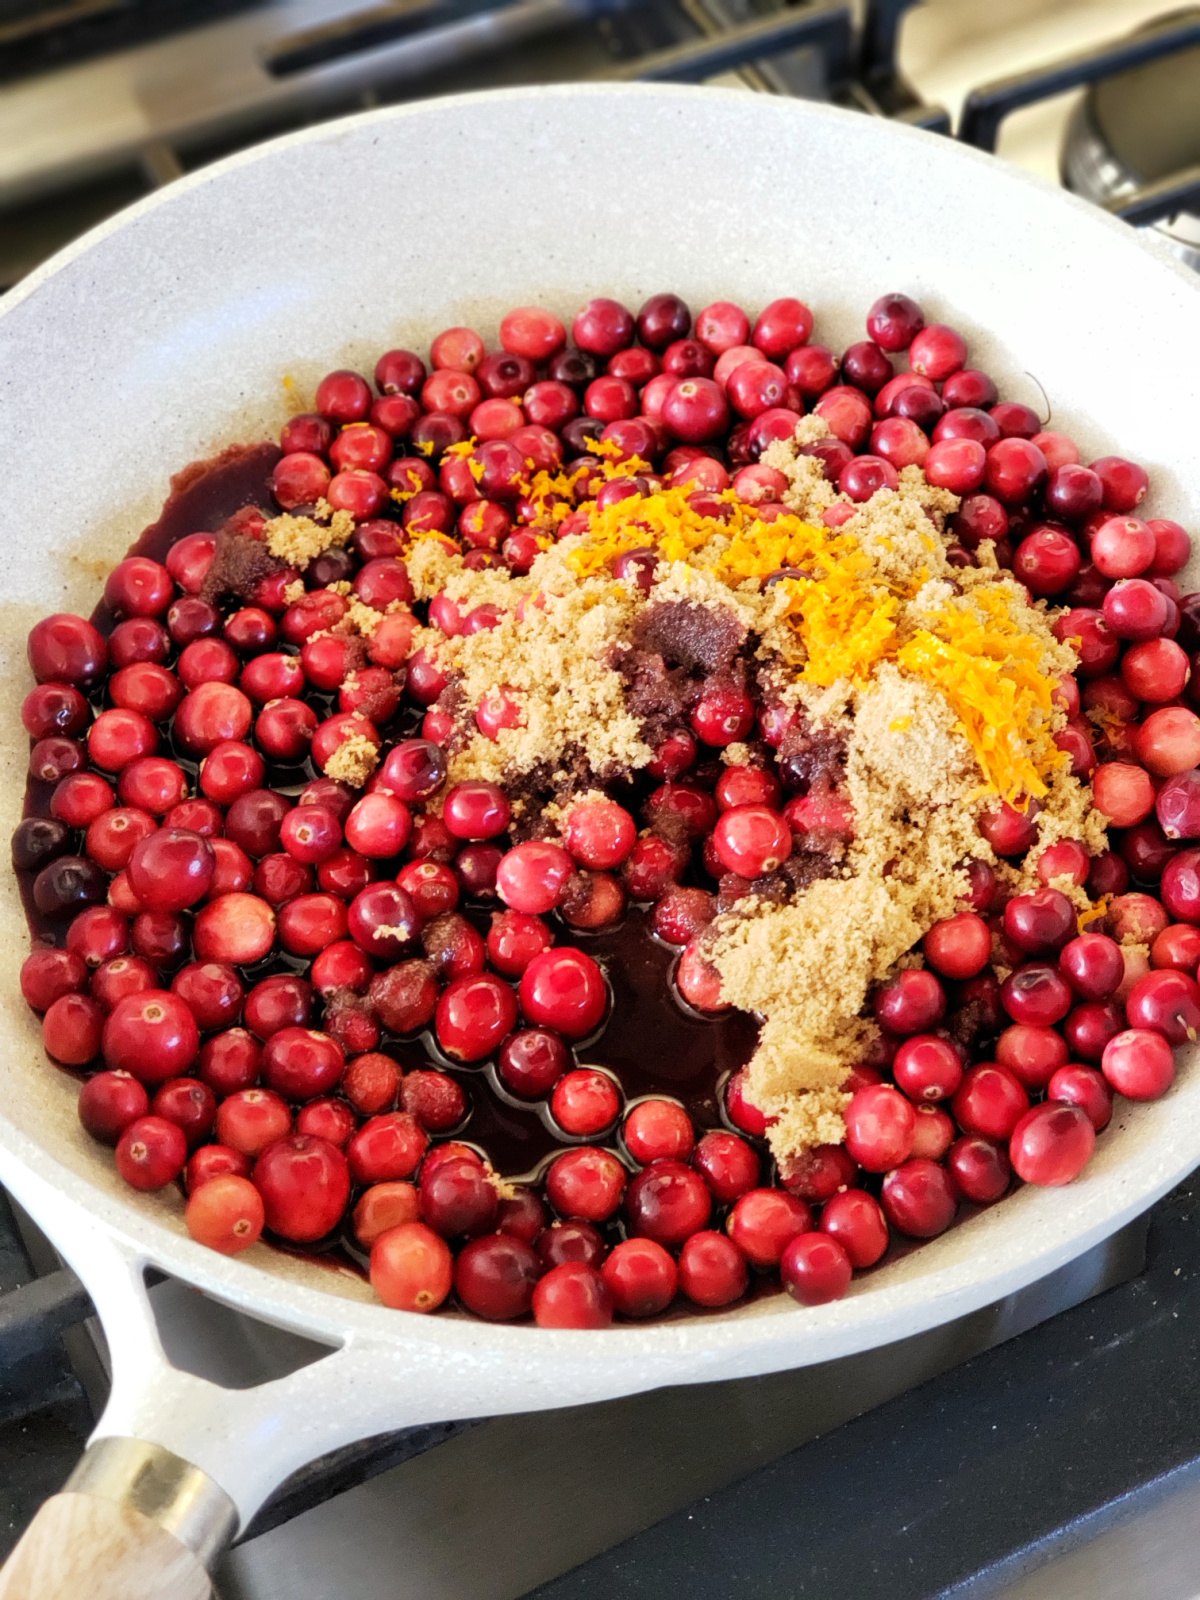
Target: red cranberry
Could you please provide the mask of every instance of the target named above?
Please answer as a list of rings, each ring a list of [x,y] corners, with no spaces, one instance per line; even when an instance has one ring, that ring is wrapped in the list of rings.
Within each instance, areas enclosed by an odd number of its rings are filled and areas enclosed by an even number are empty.
[[[949,378],[966,365],[967,344],[956,331],[943,324],[930,324],[916,333],[909,347],[909,358],[911,370],[938,382]]]
[[[559,1126],[572,1136],[594,1136],[615,1122],[620,1109],[620,1096],[612,1080],[603,1073],[590,1068],[567,1072],[555,1086],[551,1100],[551,1111]]]
[[[1095,1131],[1085,1111],[1077,1106],[1049,1101],[1028,1111],[1014,1129],[1009,1147],[1009,1154],[1014,1169],[1024,1181],[1044,1186],[1064,1185],[1077,1177],[1090,1158],[1095,1144]]]
[[[263,1200],[267,1227],[284,1238],[300,1243],[313,1242],[328,1235],[337,1225],[346,1207],[350,1190],[350,1175],[345,1156],[336,1147],[312,1135],[292,1134],[279,1140],[263,1152],[254,1170],[253,1181]]]
[[[823,1203],[855,1181],[857,1170],[855,1163],[843,1145],[823,1145],[811,1148],[787,1159],[780,1168],[780,1180],[789,1191],[801,1198],[814,1203]]]
[[[958,1052],[950,1042],[932,1034],[912,1036],[905,1040],[896,1053],[893,1070],[897,1086],[913,1101],[937,1101],[949,1098],[958,1088],[963,1076],[962,1063]]]
[[[533,1313],[539,1327],[566,1329],[601,1329],[611,1325],[613,1310],[612,1297],[603,1278],[595,1269],[580,1262],[567,1262],[551,1269],[538,1283],[533,1295]]]
[[[537,1026],[552,1029],[570,1039],[581,1039],[592,1033],[602,1020],[607,1004],[607,989],[601,970],[590,957],[577,949],[548,950],[532,959],[520,979],[520,1007],[528,1021]]]
[[[576,805],[567,816],[564,835],[567,846],[575,860],[582,866],[594,870],[610,870],[621,865],[633,848],[637,838],[637,828],[634,819],[626,809],[613,801],[601,800],[590,803]]]
[[[1058,950],[1065,944],[1075,930],[1076,914],[1072,903],[1058,890],[1046,888],[1014,897],[1004,908],[1004,934],[1018,950],[1030,954]]]
[[[1146,1100],[1159,1098],[1173,1082],[1175,1071],[1174,1060],[1168,1040],[1160,1033],[1134,1028],[1115,1035],[1105,1046],[1101,1063],[1103,1073],[1114,1089],[1131,1099]]]
[[[248,1178],[251,1170],[251,1162],[246,1156],[230,1147],[217,1144],[208,1144],[200,1147],[189,1158],[183,1174],[185,1190],[190,1195],[213,1179],[229,1176]],[[253,1191],[257,1200],[257,1191]]]
[[[1200,957],[1200,930],[1185,924],[1176,924],[1162,930],[1153,941],[1150,954],[1151,965],[1156,968],[1173,968],[1195,976]]]
[[[711,1212],[711,1201],[708,1189],[700,1177],[688,1167],[673,1161],[660,1161],[642,1170],[630,1183],[626,1192],[625,1203],[631,1229],[635,1235],[652,1238],[666,1247],[679,1245],[689,1236],[705,1226]]]
[[[619,1160],[608,1151],[585,1146],[558,1157],[546,1176],[546,1194],[549,1201],[561,1215],[594,1223],[605,1221],[616,1211],[625,1190],[627,1174]]]
[[[184,1133],[190,1151],[210,1136],[216,1113],[216,1098],[210,1087],[194,1078],[172,1079],[158,1088],[151,1106],[152,1113],[176,1124]]]
[[[371,1248],[370,1281],[382,1303],[392,1309],[426,1312],[436,1309],[449,1294],[453,1280],[453,1258],[443,1239],[420,1222],[414,1221],[389,1228],[378,1236]]]
[[[35,949],[24,961],[20,975],[20,986],[26,1002],[35,1010],[44,1011],[64,994],[77,993],[84,989],[87,983],[88,968],[83,953],[70,948],[64,949]]]
[[[517,1015],[516,997],[506,984],[488,974],[455,979],[442,994],[437,1007],[435,1026],[438,1042],[443,1051],[456,1060],[475,1061],[485,1059],[513,1029]]]
[[[882,349],[893,353],[907,349],[925,326],[924,315],[919,305],[903,293],[890,293],[875,301],[867,315],[867,330],[870,336]]]
[[[292,1114],[283,1100],[272,1091],[253,1087],[229,1095],[217,1108],[216,1131],[219,1142],[255,1160],[268,1148],[291,1131]]]
[[[1000,1198],[1007,1190],[1011,1176],[1011,1168],[1005,1148],[979,1135],[967,1135],[955,1141],[948,1152],[947,1166],[963,1198],[978,1204],[988,1204]]]
[[[134,1188],[144,1191],[158,1190],[174,1180],[182,1171],[187,1158],[187,1147],[184,1133],[174,1123],[155,1115],[139,1117],[125,1128],[116,1145],[116,1167],[123,1179]]]
[[[842,1245],[836,1240],[821,1232],[799,1234],[787,1247],[780,1262],[780,1273],[785,1289],[800,1303],[811,1307],[843,1298],[852,1277],[851,1261]]]
[[[1030,962],[1020,967],[1007,978],[1002,986],[1002,1001],[1005,1009],[1015,1022],[1051,1027],[1063,1018],[1070,1008],[1072,996],[1068,984],[1055,968],[1048,965]]]
[[[470,1241],[458,1255],[454,1269],[454,1288],[468,1311],[489,1320],[510,1320],[525,1315],[532,1307],[534,1290],[541,1273],[540,1265],[531,1245],[509,1235],[498,1233]]]
[[[739,1136],[720,1130],[705,1133],[692,1154],[692,1164],[701,1174],[715,1199],[722,1203],[734,1202],[759,1182],[759,1160],[755,1151]]]
[[[472,1237],[491,1231],[495,1220],[498,1201],[497,1192],[479,1161],[460,1156],[444,1160],[430,1171],[427,1163],[421,1175],[420,1194],[421,1216],[427,1224],[446,1239],[466,1235]]]
[[[957,1194],[952,1177],[944,1166],[929,1160],[913,1159],[886,1175],[881,1190],[881,1205],[889,1225],[912,1237],[929,1238],[944,1232],[953,1220],[957,1209]]]
[[[108,655],[104,640],[91,623],[71,614],[56,613],[39,621],[29,633],[27,651],[29,664],[37,683],[56,682],[87,689],[100,680],[106,668]]]
[[[79,993],[71,992],[61,995],[50,1004],[43,1019],[43,1042],[48,1054],[55,1060],[67,1066],[84,1066],[94,1059],[101,1049],[104,1014],[97,1002]]]
[[[905,969],[893,980],[879,989],[873,1003],[875,1018],[892,1033],[906,1035],[928,1031],[938,1023],[945,1014],[946,1002],[944,990],[934,974],[920,969]]]
[[[782,1189],[752,1189],[737,1200],[727,1222],[728,1235],[751,1262],[762,1269],[776,1266],[791,1239],[812,1229],[812,1213],[805,1202]]]
[[[183,1074],[195,1058],[200,1045],[196,1023],[189,1008],[176,996],[164,990],[149,990],[125,997],[105,1019],[102,1047],[106,1063],[110,1068],[127,1071],[145,1083],[156,1084]]]
[[[674,1297],[677,1285],[677,1269],[674,1260],[662,1246],[650,1239],[629,1239],[618,1244],[608,1256],[600,1270],[617,1311],[626,1316],[642,1318],[656,1315],[665,1310]]]
[[[989,963],[991,955],[991,937],[986,922],[972,912],[961,912],[934,925],[922,940],[922,949],[928,962],[939,974],[952,979],[963,980],[975,976]]]
[[[496,1227],[498,1232],[510,1234],[531,1244],[545,1228],[548,1220],[546,1209],[535,1192],[529,1187],[517,1187],[512,1197],[501,1201],[498,1208]]]
[[[651,1099],[640,1102],[631,1109],[626,1118],[623,1131],[625,1146],[636,1161],[644,1165],[658,1159],[686,1160],[694,1150],[695,1136],[691,1121],[684,1109],[674,1101]]]
[[[218,1096],[224,1097],[255,1085],[258,1080],[261,1048],[257,1040],[241,1027],[227,1030],[206,1041],[200,1050],[196,1071],[197,1076],[211,1087]]]
[[[1169,968],[1150,972],[1136,981],[1124,1001],[1130,1028],[1151,1030],[1160,1033],[1173,1045],[1195,1042],[1200,1035],[1200,991],[1194,979],[1183,973]]]
[[[127,1127],[149,1112],[149,1098],[145,1087],[125,1071],[105,1071],[96,1074],[82,1087],[78,1102],[79,1117],[84,1127],[94,1138],[114,1147]]]
[[[883,1210],[875,1199],[860,1189],[848,1189],[835,1195],[826,1203],[821,1214],[820,1231],[834,1238],[844,1249],[853,1267],[861,1269],[871,1266],[882,1257],[888,1245],[888,1226]],[[910,1162],[900,1171],[911,1170],[917,1163]]]
[[[511,815],[511,807],[503,791],[497,785],[479,780],[471,780],[454,786],[446,796],[443,813],[444,822],[454,837],[467,840],[489,840],[504,832],[508,826]]]
[[[883,1172],[901,1164],[910,1152],[915,1130],[915,1114],[911,1105],[897,1090],[886,1085],[874,1085],[858,1090],[845,1110],[847,1152],[855,1162],[872,1172]]]
[[[1078,1105],[1086,1114],[1097,1132],[1101,1131],[1111,1119],[1113,1104],[1113,1091],[1101,1073],[1082,1065],[1070,1065],[1059,1069],[1052,1078],[1048,1087],[1048,1100]]]

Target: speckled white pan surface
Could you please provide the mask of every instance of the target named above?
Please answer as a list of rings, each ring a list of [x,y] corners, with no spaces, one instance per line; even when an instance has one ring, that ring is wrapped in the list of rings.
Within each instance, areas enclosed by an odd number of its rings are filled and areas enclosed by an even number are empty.
[[[838,348],[861,335],[866,307],[883,290],[902,289],[970,336],[973,362],[997,375],[1006,397],[1043,404],[1088,454],[1127,453],[1150,467],[1153,509],[1200,532],[1200,464],[1193,437],[1200,406],[1200,281],[1155,255],[1121,224],[955,143],[855,114],[732,91],[638,87],[549,88],[437,101],[356,117],[258,148],[172,186],[59,255],[0,304],[0,430],[5,458],[0,533],[0,832],[18,821],[28,748],[17,711],[28,684],[23,640],[34,619],[54,609],[90,611],[104,575],[163,501],[171,471],[229,442],[274,434],[286,414],[285,377],[306,393],[331,366],[369,367],[385,347],[424,347],[440,325],[469,322],[490,339],[508,306],[541,302],[565,316],[594,293],[632,303],[670,288],[695,307],[728,296],[754,311],[777,294],[800,294],[816,311],[819,338]],[[743,1375],[821,1360],[899,1338],[1002,1297],[1082,1251],[1140,1211],[1200,1161],[1200,1065],[1190,1063],[1162,1102],[1121,1110],[1082,1180],[1064,1191],[1025,1190],[893,1266],[856,1282],[845,1301],[810,1312],[783,1298],[667,1326],[580,1334],[388,1313],[358,1281],[257,1248],[229,1261],[188,1240],[177,1195],[135,1197],[77,1125],[75,1083],[48,1064],[16,981],[28,935],[9,875],[0,881],[0,1177],[41,1221],[95,1294],[116,1353],[115,1397],[100,1431],[152,1438],[206,1467],[248,1513],[293,1466],[351,1438],[411,1422],[581,1402],[662,1384]],[[166,1368],[137,1284],[149,1261],[255,1314],[330,1342],[330,1358],[252,1394],[231,1394]]]

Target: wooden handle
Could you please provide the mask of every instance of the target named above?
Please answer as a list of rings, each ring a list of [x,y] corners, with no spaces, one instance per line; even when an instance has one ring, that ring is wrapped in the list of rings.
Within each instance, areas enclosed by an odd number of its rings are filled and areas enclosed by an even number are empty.
[[[209,1600],[212,1591],[208,1574],[194,1553],[151,1518],[129,1506],[68,1489],[44,1503],[0,1572],[0,1600]]]

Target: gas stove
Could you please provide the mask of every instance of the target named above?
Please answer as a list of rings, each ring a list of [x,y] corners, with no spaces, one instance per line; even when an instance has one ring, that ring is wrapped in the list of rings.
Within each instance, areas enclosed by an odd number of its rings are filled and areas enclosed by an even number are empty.
[[[1200,1199],[1187,1184],[1138,1223],[1047,1280],[968,1318],[894,1346],[801,1372],[652,1393],[602,1405],[406,1430],[353,1445],[299,1472],[264,1507],[216,1575],[222,1600],[408,1600],[584,1600],[648,1594],[684,1583],[697,1600],[777,1594],[840,1600],[906,1600],[1003,1595],[1009,1600],[1196,1600],[1200,1565],[1191,1534],[1200,1493],[1200,1373],[1192,1326],[1200,1309]],[[0,0],[0,291],[92,224],[157,186],[255,140],[367,106],[476,88],[598,77],[721,83],[753,92],[820,98],[965,139],[1158,231],[1185,260],[1200,267],[1200,8],[1166,13],[1160,0],[823,0],[795,6],[772,0],[374,0]],[[76,1462],[107,1390],[106,1346],[84,1290],[33,1227],[0,1201],[0,1554]],[[259,1325],[166,1278],[152,1290],[164,1346],[175,1364],[232,1388],[246,1388],[319,1359],[317,1346]]]

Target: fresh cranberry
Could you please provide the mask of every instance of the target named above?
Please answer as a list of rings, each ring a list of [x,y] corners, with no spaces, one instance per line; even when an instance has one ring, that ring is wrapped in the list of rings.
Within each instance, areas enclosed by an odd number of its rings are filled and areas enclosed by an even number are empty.
[[[905,1035],[928,1031],[942,1020],[946,1007],[945,993],[935,974],[919,969],[905,969],[892,981],[879,989],[874,1000],[874,1014],[879,1023],[893,1033]]]
[[[90,1078],[81,1090],[78,1102],[78,1112],[84,1128],[95,1138],[114,1147],[127,1127],[149,1112],[149,1097],[144,1086],[126,1071],[103,1071]]]
[[[963,1198],[978,1204],[988,1204],[1000,1198],[1007,1190],[1011,1177],[1011,1168],[1005,1147],[978,1135],[964,1135],[951,1146],[947,1156],[947,1166]]]
[[[212,1176],[200,1186],[189,1185],[189,1198],[185,1214],[188,1231],[197,1242],[226,1255],[236,1254],[257,1242],[265,1222],[264,1204],[258,1190],[244,1175],[227,1173]]]
[[[842,1298],[849,1286],[853,1270],[849,1256],[838,1241],[822,1232],[801,1233],[789,1243],[780,1261],[780,1273],[785,1289],[800,1303],[810,1307],[827,1303]]]
[[[217,1107],[214,1093],[208,1085],[194,1078],[186,1077],[171,1080],[160,1086],[154,1096],[151,1107],[152,1113],[176,1124],[184,1133],[189,1150],[193,1150],[211,1134]]]
[[[581,1039],[593,1032],[603,1018],[608,998],[604,977],[594,960],[577,949],[548,950],[535,957],[526,968],[520,979],[520,1000],[522,1013],[535,1026],[552,1029],[569,1039]]]
[[[896,1053],[893,1070],[897,1086],[913,1101],[937,1101],[949,1098],[958,1088],[963,1076],[962,1063],[958,1052],[950,1042],[935,1035],[914,1035],[905,1040]]]
[[[372,1185],[365,1190],[355,1205],[352,1220],[355,1237],[369,1251],[383,1234],[394,1228],[418,1222],[419,1202],[417,1189],[410,1183],[392,1181]]]
[[[565,1329],[602,1329],[612,1324],[613,1300],[605,1281],[597,1270],[581,1262],[567,1262],[553,1268],[540,1279],[534,1291],[532,1304],[535,1320],[539,1327]]]
[[[454,786],[446,796],[443,813],[445,824],[456,838],[467,840],[489,840],[504,832],[508,826],[511,815],[511,807],[502,789],[492,783],[479,780],[471,780]]]
[[[930,483],[962,496],[971,496],[984,482],[987,457],[984,447],[974,440],[957,438],[944,440],[931,446],[922,470]]]
[[[619,1205],[626,1186],[627,1174],[619,1160],[608,1151],[586,1146],[566,1153],[555,1160],[546,1176],[546,1194],[549,1201],[561,1215],[591,1223],[603,1222],[613,1215]]]
[[[776,1267],[787,1244],[799,1234],[812,1229],[812,1213],[804,1201],[782,1189],[752,1189],[737,1200],[726,1223],[729,1235],[750,1262],[761,1268]]]
[[[1009,1155],[1014,1169],[1024,1181],[1043,1186],[1056,1186],[1068,1183],[1078,1176],[1090,1158],[1095,1144],[1095,1131],[1085,1111],[1076,1105],[1049,1101],[1028,1111],[1013,1131],[1009,1146]]]
[[[163,990],[148,990],[122,999],[105,1020],[102,1047],[106,1063],[111,1069],[128,1071],[144,1083],[155,1084],[183,1074],[195,1058],[199,1047],[198,1028],[190,1010],[177,996]]]
[[[1173,968],[1195,976],[1200,958],[1200,929],[1184,924],[1175,924],[1164,929],[1154,938],[1150,953],[1151,965],[1155,968]]]
[[[105,900],[105,877],[91,860],[75,856],[62,856],[43,867],[34,880],[33,893],[35,907],[45,917],[59,919]]]
[[[938,382],[949,378],[966,365],[967,343],[956,331],[943,324],[931,324],[916,332],[909,346],[909,359],[911,370]]]
[[[45,1049],[53,1059],[67,1066],[85,1066],[100,1052],[105,1017],[100,1005],[93,999],[74,991],[61,995],[49,1005],[43,1019],[42,1032]]]
[[[231,1094],[218,1105],[216,1123],[216,1134],[219,1142],[253,1159],[260,1157],[264,1151],[291,1131],[292,1115],[285,1102],[271,1090],[252,1087]]]
[[[908,349],[925,325],[924,314],[917,303],[903,293],[889,293],[876,300],[868,312],[866,326],[871,339],[884,350],[893,353]]]
[[[86,690],[103,677],[109,655],[103,638],[90,622],[70,614],[56,613],[39,621],[29,633],[27,648],[29,664],[37,683],[56,682]]]
[[[183,1180],[186,1191],[190,1195],[207,1183],[217,1178],[229,1176],[248,1178],[251,1170],[251,1162],[246,1156],[230,1147],[218,1144],[205,1144],[191,1154],[184,1169]]]
[[[881,1205],[888,1223],[899,1231],[913,1237],[930,1238],[945,1231],[953,1220],[957,1209],[957,1194],[953,1180],[945,1167],[933,1161],[914,1158],[887,1174],[881,1188]]]
[[[1085,1112],[1097,1132],[1101,1131],[1111,1119],[1113,1104],[1113,1091],[1101,1073],[1080,1064],[1061,1067],[1051,1079],[1047,1092],[1049,1100],[1077,1105]]]
[[[929,964],[941,975],[955,980],[965,980],[981,972],[991,958],[991,937],[987,925],[981,917],[971,912],[961,912],[934,925],[923,938],[922,949]]]
[[[420,1203],[422,1219],[436,1232],[446,1239],[461,1236],[477,1237],[492,1230],[498,1203],[497,1192],[478,1160],[455,1157],[442,1161],[433,1171],[423,1170],[420,1185]]]
[[[845,1109],[847,1151],[855,1162],[872,1172],[883,1172],[899,1165],[908,1158],[915,1130],[915,1114],[909,1101],[894,1088],[881,1084],[859,1089]]]
[[[530,1244],[502,1232],[469,1241],[458,1256],[454,1268],[454,1286],[457,1294],[469,1311],[488,1320],[510,1320],[524,1315],[531,1309],[534,1290],[541,1273],[540,1263]]]
[[[1059,950],[1075,930],[1076,915],[1074,907],[1064,894],[1051,887],[1016,896],[1007,903],[1004,912],[1004,934],[1018,950],[1028,954]]]
[[[665,1310],[675,1295],[678,1277],[675,1261],[662,1246],[650,1238],[622,1240],[611,1252],[600,1269],[617,1311],[626,1316],[643,1318],[656,1315]]]
[[[832,1196],[823,1208],[820,1221],[820,1231],[835,1239],[845,1251],[853,1267],[861,1269],[874,1265],[886,1251],[889,1238],[887,1220],[879,1203],[863,1190],[850,1188]]]
[[[446,1054],[459,1061],[477,1061],[487,1058],[513,1028],[517,1017],[517,1004],[512,989],[488,973],[453,980],[438,1001],[435,1024],[438,1043]]]
[[[130,1123],[122,1132],[116,1146],[115,1158],[117,1170],[125,1181],[137,1190],[150,1191],[162,1188],[180,1175],[187,1159],[187,1147],[184,1133],[176,1124],[156,1115],[145,1115]]]
[[[371,1248],[370,1279],[372,1286],[382,1303],[392,1309],[421,1312],[434,1311],[449,1295],[453,1281],[453,1258],[444,1240],[422,1223],[414,1221],[391,1227],[378,1235]]]
[[[238,1027],[225,1030],[205,1042],[200,1051],[195,1074],[222,1098],[255,1085],[258,1081],[261,1050],[259,1043],[246,1029]]]
[[[1170,1044],[1161,1033],[1133,1028],[1115,1035],[1105,1046],[1101,1062],[1101,1070],[1112,1087],[1129,1099],[1148,1100],[1159,1098],[1174,1081],[1175,1066]]]
[[[26,1002],[35,1010],[45,1011],[62,995],[81,992],[87,986],[88,964],[83,953],[69,947],[65,949],[35,949],[25,960],[20,971],[20,986]]]
[[[603,1073],[590,1068],[567,1072],[556,1084],[551,1099],[551,1111],[560,1127],[573,1136],[594,1136],[615,1122],[620,1109],[620,1096],[612,1080]]]
[[[268,904],[256,895],[241,893],[228,893],[204,906],[197,916],[193,928],[193,949],[197,959],[221,961],[234,965],[248,965],[263,958],[273,946],[275,935],[275,916]]]
[[[625,1196],[625,1208],[633,1234],[650,1238],[667,1247],[676,1246],[706,1225],[711,1211],[711,1200],[708,1188],[696,1172],[676,1161],[660,1161],[642,1170],[630,1183]]]

